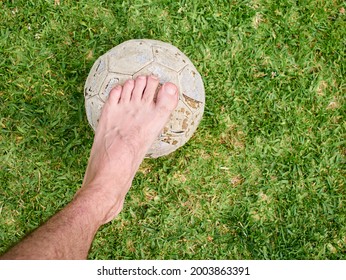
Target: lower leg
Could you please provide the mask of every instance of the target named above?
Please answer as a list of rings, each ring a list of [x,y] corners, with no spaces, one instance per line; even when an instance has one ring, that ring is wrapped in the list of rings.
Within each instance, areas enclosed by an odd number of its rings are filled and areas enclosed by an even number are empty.
[[[170,83],[163,84],[154,101],[154,97],[159,83],[158,79],[152,76],[148,77],[140,76],[135,81],[131,80],[127,81],[123,87],[119,86],[112,90],[108,99],[104,106],[96,133],[82,187],[77,193],[73,201],[47,222],[2,256],[1,259],[82,259],[86,258],[94,236],[101,225],[115,218],[122,209],[125,197],[132,183],[133,178],[146,153],[164,126],[178,102],[178,95],[176,86]]]

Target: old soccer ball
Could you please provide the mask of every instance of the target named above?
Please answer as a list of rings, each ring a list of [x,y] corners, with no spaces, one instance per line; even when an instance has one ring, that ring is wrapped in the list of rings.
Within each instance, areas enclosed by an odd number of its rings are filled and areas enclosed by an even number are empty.
[[[146,75],[155,74],[159,79],[161,84],[170,81],[179,87],[179,100],[178,105],[161,133],[148,151],[146,157],[156,158],[171,153],[186,143],[194,133],[203,115],[205,100],[205,93],[202,78],[188,57],[175,47],[169,44],[160,41],[144,39],[139,40],[129,40],[113,48],[96,60],[87,78],[84,90],[86,112],[89,123],[95,132],[98,123],[102,108],[112,88],[118,84],[122,84],[127,80],[131,78],[135,79],[138,75]]]

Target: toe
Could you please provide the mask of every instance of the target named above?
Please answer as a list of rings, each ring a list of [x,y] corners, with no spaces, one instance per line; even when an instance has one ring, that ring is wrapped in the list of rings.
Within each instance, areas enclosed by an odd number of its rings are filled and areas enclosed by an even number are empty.
[[[142,98],[143,92],[146,86],[147,80],[145,76],[138,76],[135,81],[135,85],[132,93],[131,100],[136,101],[140,101]]]
[[[152,76],[147,77],[147,82],[146,87],[143,94],[142,100],[149,103],[153,101],[154,99],[155,94],[159,84],[159,80],[156,76],[150,75]]]
[[[123,87],[123,89],[121,93],[120,102],[122,103],[126,103],[130,101],[132,93],[134,86],[134,80],[130,79],[126,81]]]
[[[123,88],[119,85],[116,86],[116,87],[112,89],[109,95],[109,100],[113,103],[118,103],[121,95],[122,89]]]
[[[170,113],[175,109],[178,103],[178,88],[172,83],[168,82],[163,85],[158,93],[156,101],[156,106],[159,108],[169,112]]]

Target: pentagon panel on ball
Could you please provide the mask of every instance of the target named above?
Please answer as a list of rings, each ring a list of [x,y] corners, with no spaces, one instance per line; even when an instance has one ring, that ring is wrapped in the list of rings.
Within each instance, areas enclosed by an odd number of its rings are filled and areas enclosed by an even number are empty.
[[[188,57],[182,53],[179,49],[167,43],[155,40],[141,39],[127,41],[113,48],[96,60],[87,78],[84,90],[86,111],[88,121],[95,132],[103,106],[112,88],[118,84],[122,85],[128,79],[135,78],[140,75],[156,75],[159,79],[161,84],[167,82],[171,82],[178,86],[179,90],[179,100],[178,105],[161,133],[148,151],[146,157],[156,158],[171,153],[186,143],[191,137],[195,131],[203,115],[205,100],[205,93],[202,78]]]

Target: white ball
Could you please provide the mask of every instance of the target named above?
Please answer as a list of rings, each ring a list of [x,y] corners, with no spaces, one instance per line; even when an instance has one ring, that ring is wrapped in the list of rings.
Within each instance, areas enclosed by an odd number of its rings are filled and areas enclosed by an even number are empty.
[[[146,157],[156,158],[171,153],[186,143],[191,137],[195,131],[203,115],[205,100],[205,93],[202,78],[190,60],[177,48],[170,44],[155,40],[141,39],[136,40],[129,40],[113,48],[96,60],[87,78],[84,90],[86,112],[89,123],[95,132],[98,123],[102,108],[112,88],[119,84],[123,84],[127,79],[135,78],[140,75],[146,75],[155,74],[159,79],[161,84],[167,82],[171,82],[178,86],[179,90],[179,100],[178,105],[161,133],[148,151]]]

